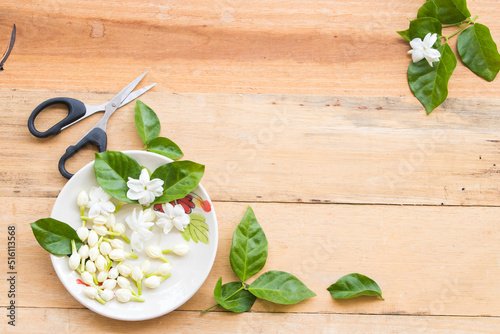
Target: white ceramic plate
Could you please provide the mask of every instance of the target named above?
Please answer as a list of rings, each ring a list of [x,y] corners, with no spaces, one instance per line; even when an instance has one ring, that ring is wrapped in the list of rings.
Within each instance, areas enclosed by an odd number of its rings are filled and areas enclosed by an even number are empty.
[[[183,257],[167,254],[167,257],[172,264],[171,277],[162,282],[158,288],[151,290],[143,285],[142,293],[145,303],[135,302],[121,303],[114,299],[103,305],[96,301],[88,298],[83,291],[84,286],[76,282],[80,275],[69,268],[67,256],[51,256],[54,268],[59,278],[68,291],[83,305],[93,311],[104,316],[120,320],[134,321],[150,319],[161,316],[176,309],[192,297],[205,281],[212,267],[216,255],[218,239],[218,229],[215,211],[208,195],[201,184],[191,193],[209,202],[212,210],[207,212],[197,206],[193,209],[193,213],[203,214],[209,227],[209,244],[189,241],[190,252]],[[81,226],[79,209],[76,204],[76,199],[81,189],[89,192],[91,187],[98,187],[94,173],[94,165],[92,161],[75,174],[67,183],[61,191],[54,205],[51,216],[70,225],[76,229]],[[146,167],[151,171],[172,160],[157,154],[143,151],[126,151],[124,153],[137,160],[141,165]],[[175,228],[167,235],[161,234],[161,229],[155,226],[153,230],[155,234],[154,238],[145,243],[144,248],[152,244],[159,244],[164,249],[171,248],[181,242],[186,242]],[[134,209],[142,206],[129,204],[123,207],[116,215],[117,221],[125,224],[124,219]],[[138,260],[130,259],[125,260],[130,265],[140,265],[147,257],[144,252],[140,252]],[[151,263],[151,271],[156,269],[163,261],[150,259]],[[126,232],[130,238],[130,229]]]

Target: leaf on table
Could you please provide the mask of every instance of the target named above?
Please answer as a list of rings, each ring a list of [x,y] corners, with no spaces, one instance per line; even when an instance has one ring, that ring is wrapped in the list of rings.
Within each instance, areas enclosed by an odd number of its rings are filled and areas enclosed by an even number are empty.
[[[243,289],[239,290],[243,287],[241,282],[232,282],[222,285],[222,278],[219,278],[215,287],[214,292],[214,297],[218,304],[225,309],[235,313],[239,313],[248,311],[253,305],[257,297],[256,297],[248,291]]]
[[[190,219],[190,223],[186,227],[183,232],[181,232],[182,237],[187,241],[193,240],[196,244],[199,241],[206,244],[209,244],[209,238],[208,234],[209,228],[206,222],[206,217],[202,214],[197,213],[193,213],[189,215]]]
[[[407,41],[409,42],[411,41],[409,33],[409,29],[408,29],[401,31],[397,31],[397,33]]]
[[[184,161],[175,161],[158,167],[151,175],[151,179],[158,178],[164,181],[164,190],[162,195],[156,198],[152,204],[165,203],[173,201],[184,197],[197,187],[204,173],[204,165],[199,164],[191,161],[186,160]]]
[[[248,207],[245,214],[235,230],[233,237],[230,253],[230,263],[233,270],[240,280],[244,282],[249,278],[258,273],[264,266],[266,262],[268,253],[268,243],[264,232],[257,220],[251,207]]]
[[[183,157],[183,153],[179,147],[171,140],[167,138],[161,137],[157,137],[147,142],[147,150],[167,157],[173,160],[177,160]]]
[[[46,218],[44,219],[40,219],[35,222],[30,224],[34,235],[37,241],[45,250],[54,255],[70,255],[72,252],[71,240],[74,240],[77,250],[83,245],[75,230],[67,224],[58,220],[51,218]]]
[[[141,173],[142,168],[136,160],[123,153],[115,151],[104,151],[106,152],[96,153],[94,166],[95,176],[98,183],[106,192],[121,201],[128,203],[137,203],[137,201],[130,200],[127,196],[128,186],[127,187],[128,176],[138,180]]]
[[[488,81],[493,81],[500,70],[500,55],[497,49],[497,46],[492,37],[489,28],[484,25],[477,23],[475,23],[460,34],[457,41],[457,48],[460,56],[463,62],[472,72]]]
[[[411,62],[407,72],[408,82],[411,90],[415,96],[422,104],[425,108],[428,115],[437,107],[446,100],[448,93],[448,82],[457,64],[457,59],[448,44],[443,44],[439,49],[441,56],[440,61],[434,63],[434,67],[431,67],[425,59],[423,59],[417,63]]]
[[[438,19],[438,9],[434,1],[428,1],[422,5],[419,9],[417,13],[417,18],[429,17]]]
[[[348,299],[357,297],[362,296],[378,296],[383,299],[381,290],[377,283],[368,277],[357,273],[353,273],[341,277],[338,281],[327,288],[330,293],[334,299]]]
[[[161,130],[161,127],[159,119],[154,111],[148,106],[141,101],[137,99],[134,111],[134,116],[136,127],[138,131],[139,135],[142,140],[144,144],[146,144],[153,139],[158,137]]]
[[[435,32],[438,36],[438,38],[434,45],[434,49],[441,45],[441,41],[440,37],[442,33],[442,24],[437,19],[430,17],[423,17],[410,22],[409,34],[410,40],[417,38],[419,38],[423,40],[425,36],[429,33],[434,34]]]
[[[438,19],[444,24],[449,24],[458,23],[463,21],[471,16],[471,15],[468,9],[466,0],[433,0],[437,7]]]
[[[279,304],[294,304],[311,297],[312,297],[317,295],[296,277],[286,272],[280,271],[268,271],[257,278],[247,289],[256,297]]]

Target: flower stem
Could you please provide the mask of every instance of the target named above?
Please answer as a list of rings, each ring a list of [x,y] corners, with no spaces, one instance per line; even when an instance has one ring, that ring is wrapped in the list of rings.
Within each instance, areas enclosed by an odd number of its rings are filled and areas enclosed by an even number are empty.
[[[476,19],[478,18],[478,14],[471,19],[468,19],[460,23],[460,24],[465,23],[461,28],[450,35],[448,36],[443,36],[445,39],[446,43],[447,43],[449,39],[456,35],[461,33],[464,30],[471,24],[474,24]],[[453,24],[456,25],[458,24]]]
[[[127,204],[126,202],[120,201],[118,201],[120,202],[116,205],[114,213],[116,213],[121,209],[123,205]]]
[[[206,309],[201,311],[200,314],[202,314],[219,305],[218,303],[215,304]]]
[[[136,302],[144,302],[145,300],[145,299],[140,297],[132,296],[131,299],[132,300]]]

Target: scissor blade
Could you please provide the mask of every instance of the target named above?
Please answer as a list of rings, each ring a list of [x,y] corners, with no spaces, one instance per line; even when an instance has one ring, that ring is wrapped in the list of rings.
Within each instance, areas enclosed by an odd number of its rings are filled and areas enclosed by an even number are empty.
[[[131,93],[121,102],[120,107],[121,107],[129,103],[137,98],[146,92],[154,86],[157,84],[155,83],[138,90]]]
[[[0,70],[3,70],[3,65],[9,56],[13,48],[15,42],[16,36],[16,26],[14,23],[13,28],[13,30],[11,34],[11,37],[9,45],[2,58],[0,61]]]

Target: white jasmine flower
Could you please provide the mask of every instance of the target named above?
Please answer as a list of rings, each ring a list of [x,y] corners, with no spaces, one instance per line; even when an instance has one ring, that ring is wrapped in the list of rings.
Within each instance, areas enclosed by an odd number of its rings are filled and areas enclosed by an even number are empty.
[[[138,200],[141,205],[148,206],[154,201],[155,197],[161,196],[163,192],[163,187],[164,181],[157,178],[150,180],[150,176],[147,169],[143,168],[141,172],[139,179],[132,179],[130,176],[128,179],[127,185],[129,189],[127,193],[127,197],[132,200]]]
[[[100,294],[103,300],[108,301],[109,301],[114,298],[114,292],[110,289],[104,289]]]
[[[98,282],[103,282],[107,280],[108,276],[108,273],[105,269],[104,271],[100,271],[98,275],[97,274],[97,278]]]
[[[87,208],[89,208],[89,212],[88,214],[89,218],[94,218],[101,214],[107,216],[116,209],[114,205],[110,200],[112,196],[108,194],[100,187],[97,188],[93,187],[90,191],[89,195],[90,199],[87,204]]]
[[[101,254],[103,255],[107,255],[112,251],[112,247],[111,244],[106,241],[102,241],[99,247],[99,249]]]
[[[149,222],[153,222],[156,218],[156,215],[154,210],[150,208],[144,210],[144,216],[145,221]]]
[[[118,282],[114,279],[107,278],[103,283],[102,286],[104,289],[108,289],[112,290],[116,287],[117,283]]]
[[[187,254],[188,253],[190,249],[188,244],[186,243],[180,243],[175,246],[173,250],[174,253],[179,256],[183,256]]]
[[[111,268],[108,272],[108,278],[112,279],[116,279],[118,277],[119,273],[117,269],[118,268]]]
[[[131,289],[131,285],[129,280],[126,278],[121,276],[117,278],[117,282],[120,287],[127,290]]]
[[[153,232],[149,230],[155,223],[145,221],[146,217],[141,209],[136,216],[136,210],[135,208],[130,216],[126,217],[126,222],[132,231],[131,240],[131,246],[133,250],[142,251],[143,247],[143,243],[153,237]]]
[[[87,242],[89,246],[90,247],[94,247],[97,243],[99,239],[99,237],[95,231],[93,230],[92,229],[89,233],[88,237]]]
[[[433,34],[429,33],[425,36],[423,41],[419,38],[414,39],[410,42],[411,50],[407,52],[412,55],[412,59],[414,63],[415,63],[425,58],[431,67],[433,67],[433,62],[437,62],[441,56],[440,52],[432,47],[437,40],[437,34],[435,33]]]
[[[163,228],[163,233],[168,234],[174,226],[180,231],[184,231],[184,229],[190,222],[190,217],[185,212],[182,206],[178,203],[174,208],[170,203],[161,204],[164,212],[155,212],[158,218],[159,218],[156,223],[159,227]]]
[[[143,273],[140,267],[139,266],[135,266],[132,271],[132,272],[131,276],[133,280],[139,283],[143,278]]]
[[[81,241],[85,241],[89,235],[89,231],[87,227],[81,226],[83,227],[79,227],[76,231],[78,236],[81,240]]]
[[[114,228],[112,228],[114,232],[124,235],[122,234],[125,234],[126,229],[125,225],[124,225],[121,223],[117,223],[112,227]]]

